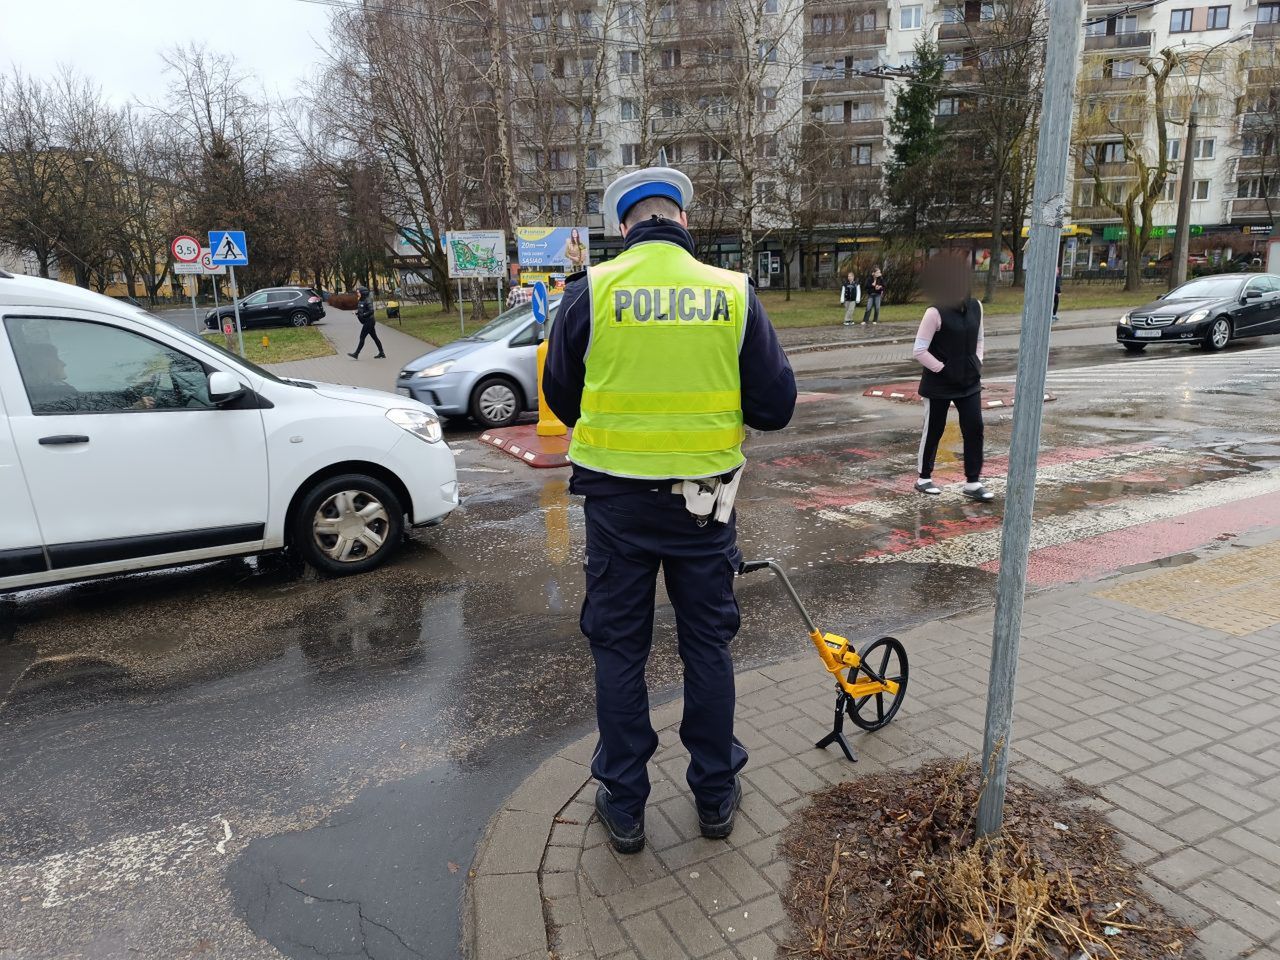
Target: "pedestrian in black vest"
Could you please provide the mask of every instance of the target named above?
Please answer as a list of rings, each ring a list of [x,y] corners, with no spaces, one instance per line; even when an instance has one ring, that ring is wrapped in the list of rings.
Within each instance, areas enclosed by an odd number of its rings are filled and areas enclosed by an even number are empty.
[[[881,305],[885,289],[885,281],[880,269],[877,265],[869,276],[866,286],[867,299],[862,324],[867,325],[868,321],[873,324],[878,324]]]
[[[860,300],[861,294],[860,286],[856,280],[854,273],[850,271],[841,287],[841,304],[845,307],[843,325],[849,326],[854,324],[855,310]]]
[[[935,496],[942,491],[931,479],[939,442],[945,428],[950,405],[956,405],[963,441],[963,456],[966,482],[961,492],[971,499],[986,502],[995,498],[981,483],[984,436],[981,400],[981,374],[984,351],[983,311],[980,302],[970,296],[970,271],[967,263],[948,257],[938,257],[926,268],[923,285],[933,304],[925,311],[916,339],[913,354],[924,368],[919,388],[926,409],[919,452],[916,491]]]
[[[360,298],[356,308],[356,315],[361,324],[361,332],[356,350],[348,355],[357,360],[367,338],[371,338],[378,349],[375,359],[386,357],[382,343],[376,333],[375,311],[369,291],[366,287],[360,286],[356,288]]]

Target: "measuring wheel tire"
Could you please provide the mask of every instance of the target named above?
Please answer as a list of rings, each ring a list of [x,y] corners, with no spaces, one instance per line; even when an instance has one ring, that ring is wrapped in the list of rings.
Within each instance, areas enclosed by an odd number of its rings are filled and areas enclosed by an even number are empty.
[[[894,718],[904,698],[908,681],[908,660],[904,645],[894,637],[882,637],[861,650],[859,668],[849,671],[848,682],[853,683],[881,678],[893,681],[898,684],[897,694],[880,693],[847,700],[846,711],[851,721],[860,728],[867,731],[877,730],[886,725]]]
[[[346,474],[323,480],[306,493],[298,504],[293,520],[291,541],[294,549],[309,565],[326,574],[341,576],[366,572],[385,562],[400,544],[404,533],[404,509],[395,493],[380,480],[366,475]]]

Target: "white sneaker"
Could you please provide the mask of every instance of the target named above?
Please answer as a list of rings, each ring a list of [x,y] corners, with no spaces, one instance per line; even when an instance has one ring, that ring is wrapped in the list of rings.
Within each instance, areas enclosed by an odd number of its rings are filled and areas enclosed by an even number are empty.
[[[984,487],[981,483],[971,484],[966,483],[961,492],[968,498],[982,502],[988,502],[994,500],[995,495]]]
[[[937,486],[932,479],[920,479],[915,482],[914,489],[918,492],[930,495],[938,495],[942,492],[940,487]]]

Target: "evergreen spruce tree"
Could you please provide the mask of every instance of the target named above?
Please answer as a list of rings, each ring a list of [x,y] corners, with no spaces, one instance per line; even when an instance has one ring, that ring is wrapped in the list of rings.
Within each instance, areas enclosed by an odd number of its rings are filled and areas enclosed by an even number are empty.
[[[915,73],[897,95],[889,122],[889,131],[892,141],[891,157],[887,165],[886,197],[890,207],[890,225],[899,235],[898,239],[917,245],[926,239],[929,218],[928,211],[933,199],[931,186],[936,163],[942,151],[943,143],[935,122],[944,65],[936,44],[922,37],[915,46]]]

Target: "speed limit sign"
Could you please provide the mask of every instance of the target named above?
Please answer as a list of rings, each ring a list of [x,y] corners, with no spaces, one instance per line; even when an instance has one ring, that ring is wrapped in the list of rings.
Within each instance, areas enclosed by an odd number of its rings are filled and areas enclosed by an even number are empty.
[[[175,260],[180,263],[196,263],[200,259],[202,251],[200,242],[187,234],[175,237],[171,244],[171,251]]]

